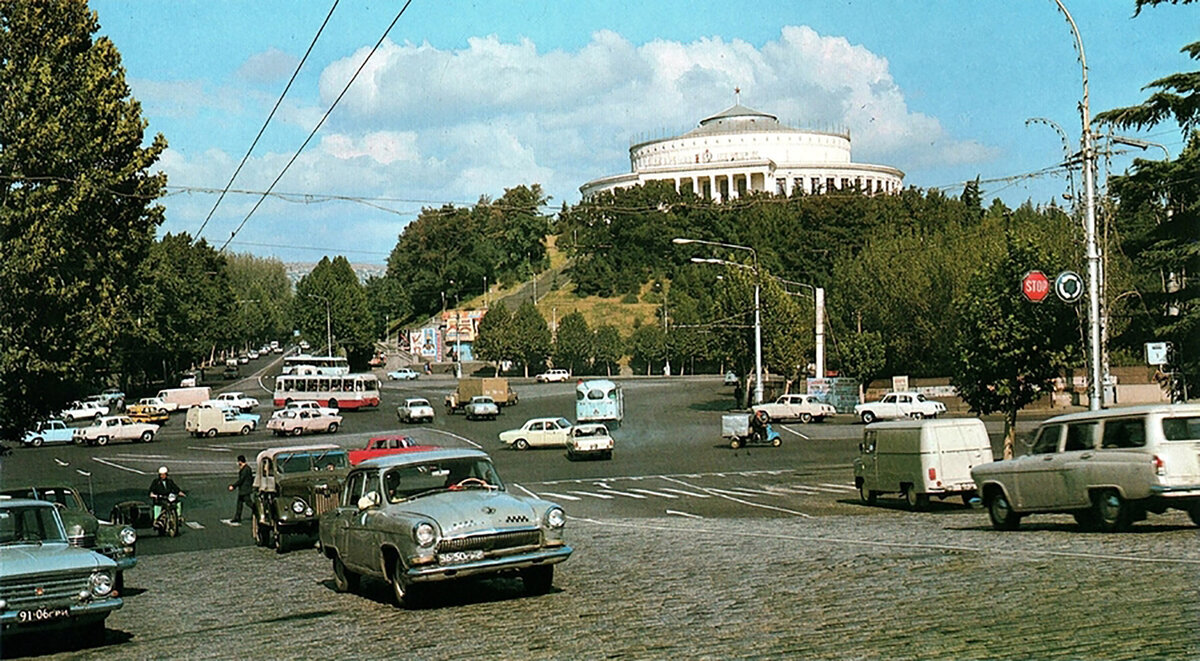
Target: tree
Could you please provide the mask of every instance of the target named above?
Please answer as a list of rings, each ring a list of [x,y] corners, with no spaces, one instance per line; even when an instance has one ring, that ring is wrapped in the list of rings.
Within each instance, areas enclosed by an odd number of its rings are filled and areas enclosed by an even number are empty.
[[[983,265],[971,278],[970,284],[957,303],[962,312],[958,325],[958,335],[954,345],[956,358],[951,374],[951,382],[973,412],[980,414],[1003,412],[1005,421],[1004,458],[1012,458],[1017,412],[1044,393],[1053,391],[1053,381],[1076,348],[1075,343],[1079,333],[1075,310],[1050,299],[1038,305],[1025,300],[1020,292],[1020,283],[1025,273],[1037,267],[1056,272],[1064,265],[1050,255],[1036,251],[1033,243],[1006,235],[1006,254],[1000,263]]]
[[[563,317],[558,326],[554,344],[554,363],[556,367],[568,369],[574,375],[586,373],[590,366],[591,358],[594,352],[593,339],[593,334],[584,316],[578,311],[573,311]]]
[[[389,324],[408,318],[412,312],[411,304],[402,284],[394,278],[386,276],[375,276],[369,277],[364,285],[372,320],[372,336],[377,337],[386,337]]]
[[[133,327],[130,306],[137,281],[137,267],[149,251],[164,212],[154,201],[162,195],[166,175],[148,172],[167,145],[161,134],[143,147],[145,125],[138,102],[131,97],[118,51],[107,37],[92,38],[100,29],[95,14],[82,2],[4,2],[0,4],[0,170],[0,233],[4,246],[0,269],[0,423],[2,430],[13,433],[106,381],[118,357],[113,353]]]
[[[545,319],[530,300],[526,300],[517,308],[512,321],[512,331],[514,356],[524,365],[524,375],[528,378],[530,366],[540,367],[544,364],[551,351],[551,335]]]
[[[330,350],[336,353],[338,346],[345,348],[350,363],[354,366],[365,366],[373,352],[372,322],[365,291],[346,258],[339,255],[332,260],[325,257],[305,276],[297,283],[293,314],[298,328],[308,338],[325,338],[334,342]]]
[[[494,362],[496,366],[496,374],[499,375],[502,362],[517,358],[516,340],[514,336],[513,315],[501,300],[493,305],[480,321],[474,345],[474,355],[481,360]]]
[[[232,301],[238,302],[234,309],[231,326],[235,329],[233,341],[238,344],[260,343],[265,340],[282,339],[292,331],[291,317],[293,290],[285,266],[279,259],[259,257],[247,254],[223,253],[225,257],[225,266],[233,293]]]
[[[594,333],[592,358],[594,368],[598,369],[603,367],[607,376],[611,377],[614,369],[625,354],[623,342],[619,331],[615,326],[608,324],[597,326]]]
[[[885,344],[881,334],[877,332],[867,331],[847,334],[835,344],[835,348],[839,372],[847,377],[855,379],[859,385],[859,397],[862,397],[863,389],[880,374],[886,364],[885,351]]]
[[[651,374],[651,370],[654,364],[661,361],[665,352],[666,344],[666,338],[661,326],[653,323],[636,327],[629,338],[628,352],[631,357],[631,365],[636,369],[644,366],[647,377]]]

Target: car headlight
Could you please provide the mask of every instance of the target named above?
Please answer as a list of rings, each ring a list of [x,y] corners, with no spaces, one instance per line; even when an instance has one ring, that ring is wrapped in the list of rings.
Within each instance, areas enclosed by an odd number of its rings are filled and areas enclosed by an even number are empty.
[[[422,547],[428,547],[433,545],[437,539],[437,533],[435,527],[431,524],[427,522],[421,522],[415,526],[413,532],[414,538],[418,545]]]
[[[291,507],[292,511],[297,514],[302,514],[305,510],[307,506],[305,502],[301,499],[297,498],[292,504]]]
[[[135,544],[137,540],[137,532],[131,527],[123,527],[119,533],[119,538],[122,544],[127,546],[131,546]]]
[[[95,596],[100,597],[104,597],[110,594],[113,589],[113,580],[112,575],[106,572],[96,572],[91,575],[90,584],[91,593]]]
[[[550,509],[545,516],[546,525],[551,528],[562,528],[565,524],[565,512],[560,508],[555,507]]]

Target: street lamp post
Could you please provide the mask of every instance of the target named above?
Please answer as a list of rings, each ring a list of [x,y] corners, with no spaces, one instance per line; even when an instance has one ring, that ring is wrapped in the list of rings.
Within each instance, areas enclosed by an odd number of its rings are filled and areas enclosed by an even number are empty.
[[[752,269],[755,276],[754,291],[755,365],[755,375],[754,404],[760,404],[763,399],[763,382],[761,330],[759,269],[756,252],[752,247],[697,239],[683,238],[676,237],[672,239],[673,243],[678,245],[694,243],[737,250],[745,250],[751,253],[753,261]],[[700,258],[691,258],[694,263],[721,263],[746,268],[746,266],[723,260],[708,260]]]
[[[1103,405],[1103,380],[1101,372],[1101,357],[1100,254],[1096,238],[1095,190],[1094,172],[1095,153],[1090,122],[1089,96],[1086,59],[1081,37],[1073,18],[1061,0],[1054,0],[1059,11],[1065,16],[1075,39],[1078,58],[1082,68],[1082,102],[1080,106],[1082,123],[1082,154],[1086,207],[1085,241],[1088,272],[1090,362],[1090,375],[1089,410],[1099,410]]]
[[[814,290],[815,310],[815,365],[817,378],[825,378],[824,314],[824,308],[825,292],[824,288],[771,276],[781,283],[808,288]]]

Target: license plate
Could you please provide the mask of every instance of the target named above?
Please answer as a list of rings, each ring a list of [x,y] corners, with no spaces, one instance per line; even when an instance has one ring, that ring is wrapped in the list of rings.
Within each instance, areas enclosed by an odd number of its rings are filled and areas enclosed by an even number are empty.
[[[17,621],[21,624],[33,624],[52,621],[70,617],[70,612],[69,608],[36,608],[38,609],[19,610],[17,614]]]
[[[453,552],[438,554],[438,563],[442,565],[455,564],[459,564],[467,562],[476,561],[484,559],[484,553],[481,549],[480,550],[467,551]]]

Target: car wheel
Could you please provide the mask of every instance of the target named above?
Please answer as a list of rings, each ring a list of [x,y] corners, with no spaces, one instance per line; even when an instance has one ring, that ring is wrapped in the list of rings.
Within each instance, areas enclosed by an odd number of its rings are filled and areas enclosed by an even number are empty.
[[[328,405],[329,408],[337,409],[340,408],[336,399],[330,399]]]
[[[390,581],[396,605],[411,608],[415,608],[421,605],[423,594],[421,587],[410,582],[406,575],[403,563],[397,558],[393,563],[392,575]]]
[[[333,422],[329,424],[327,429],[328,433],[334,433],[338,430],[339,426],[337,422]]]
[[[989,517],[994,528],[998,530],[1009,531],[1014,530],[1018,528],[1021,516],[1012,510],[1011,505],[1003,492],[998,492],[992,496],[988,502],[988,507]]]
[[[774,447],[778,447],[780,446],[782,442],[782,438],[778,436],[776,436],[776,437],[772,439],[771,444]]]
[[[1103,532],[1113,532],[1127,529],[1132,524],[1131,508],[1119,492],[1113,489],[1108,489],[1097,494],[1093,497],[1094,517],[1097,527]]]
[[[568,448],[566,452],[566,458],[570,461],[575,461],[577,457],[576,456],[572,449]]]
[[[251,531],[253,540],[256,546],[266,546],[266,542],[264,534],[264,528],[266,527],[260,525],[257,513],[251,511]]]
[[[742,444],[740,439],[736,438],[736,437],[731,439],[730,443],[730,447],[735,450],[740,448]]]
[[[910,485],[905,491],[905,496],[906,502],[910,510],[915,511],[922,511],[928,508],[929,502],[929,498],[928,494],[918,493],[914,486]]]
[[[297,426],[291,430],[291,435],[295,436],[299,436],[303,433],[303,429],[301,427]]]
[[[606,450],[604,454],[604,459],[609,460],[613,459],[613,451],[611,450]]]
[[[71,415],[65,415],[63,416],[64,422],[65,422],[69,424],[74,422],[74,417]]]
[[[284,531],[279,528],[277,522],[272,525],[271,533],[272,545],[276,553],[280,554],[284,553],[286,549],[287,535]]]
[[[36,437],[31,440],[30,444],[33,447],[41,447],[45,440],[41,437]]]
[[[859,483],[859,495],[862,502],[870,505],[874,505],[877,498],[877,492],[867,489],[864,483]]]
[[[548,593],[552,587],[554,571],[554,565],[544,565],[527,568],[521,572],[521,577],[527,593],[532,594],[539,595]]]
[[[524,450],[528,449],[529,445],[526,439],[517,439],[514,443],[514,447],[518,450]]]
[[[102,446],[107,445],[109,440],[107,436],[99,436],[95,441],[97,445]]]
[[[1188,515],[1191,520],[1195,525],[1200,526],[1200,502],[1193,503],[1188,510]]]
[[[921,412],[913,412],[911,415],[912,419],[917,420],[921,420],[926,416]]]
[[[811,422],[813,418],[811,414],[807,412],[803,412],[805,413],[801,413],[800,418],[799,418],[802,423],[807,424]]]
[[[863,411],[860,415],[861,421],[865,424],[871,424],[876,420],[876,416],[873,412],[869,411]]]
[[[152,431],[147,430],[142,433],[140,438],[142,442],[147,443],[152,442],[154,435]]]
[[[244,425],[241,430],[241,435],[247,435],[250,433],[251,429],[250,425]]]
[[[333,559],[333,567],[335,582],[335,588],[339,593],[352,592],[357,591],[359,583],[359,575],[347,569],[339,556],[335,555]]]

